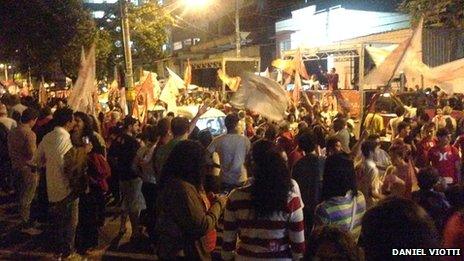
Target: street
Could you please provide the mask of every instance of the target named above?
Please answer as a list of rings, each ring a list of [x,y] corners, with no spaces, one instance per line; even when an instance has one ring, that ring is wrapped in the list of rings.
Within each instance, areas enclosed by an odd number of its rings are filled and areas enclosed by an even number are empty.
[[[12,197],[0,191],[0,260],[54,260],[53,256],[50,233],[45,230],[42,234],[35,236],[31,236],[21,232],[18,228],[20,222],[18,214],[13,213],[15,206],[12,202]],[[119,225],[118,210],[108,209],[105,225],[100,234],[98,250],[93,251],[91,255],[87,256],[73,256],[68,260],[156,260],[156,256],[152,254],[149,243],[145,242],[135,245],[129,242],[130,232],[130,225],[128,224],[128,232],[122,236],[118,235]]]

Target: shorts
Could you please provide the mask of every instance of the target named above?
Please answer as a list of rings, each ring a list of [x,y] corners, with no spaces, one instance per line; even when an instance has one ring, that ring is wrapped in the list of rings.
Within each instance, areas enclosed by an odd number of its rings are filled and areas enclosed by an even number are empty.
[[[122,197],[122,207],[123,211],[132,213],[135,212],[139,212],[142,210],[146,209],[146,203],[142,193],[142,185],[143,183],[140,177],[132,180],[120,181],[120,190]]]

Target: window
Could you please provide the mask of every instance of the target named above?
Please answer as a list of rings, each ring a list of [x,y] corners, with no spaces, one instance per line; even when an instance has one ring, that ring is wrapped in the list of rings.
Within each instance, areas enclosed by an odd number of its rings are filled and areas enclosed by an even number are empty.
[[[287,39],[280,42],[280,51],[282,52],[287,51],[291,49],[291,39]]]
[[[94,18],[99,19],[104,17],[105,13],[104,11],[96,11],[92,12],[93,19]]]
[[[192,44],[192,39],[187,39],[183,41],[183,45],[186,46],[191,46]]]

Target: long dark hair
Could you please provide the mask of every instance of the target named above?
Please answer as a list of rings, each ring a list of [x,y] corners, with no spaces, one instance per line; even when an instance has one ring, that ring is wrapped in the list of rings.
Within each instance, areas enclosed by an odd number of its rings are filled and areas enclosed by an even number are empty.
[[[270,141],[262,140],[255,143],[253,146],[251,155],[252,157],[251,171],[254,178],[254,181],[251,187],[251,194],[252,202],[257,217],[268,217],[276,212],[286,210],[289,193],[292,187],[290,174],[285,161],[275,145]]]
[[[186,140],[178,143],[174,148],[168,157],[166,162],[162,168],[160,182],[162,187],[170,178],[178,178],[192,184],[199,190],[203,189],[206,162],[205,151],[204,147],[197,141]]]
[[[356,176],[353,162],[346,154],[342,153],[337,153],[330,156],[326,159],[323,177],[322,188],[322,200],[328,200],[331,198],[339,196],[345,196],[347,192],[351,190],[354,196],[357,196]]]
[[[82,136],[86,136],[88,137],[93,136],[94,131],[93,127],[94,125],[92,120],[89,115],[85,114],[87,113],[79,112],[79,111],[74,113],[74,116],[82,120],[84,124],[84,127],[82,131]]]

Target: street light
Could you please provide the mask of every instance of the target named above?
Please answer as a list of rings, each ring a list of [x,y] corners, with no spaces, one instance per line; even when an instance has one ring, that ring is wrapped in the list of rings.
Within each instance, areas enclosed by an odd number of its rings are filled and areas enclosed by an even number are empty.
[[[240,25],[240,13],[239,15],[240,7],[240,0],[235,0],[235,40],[236,57],[240,57],[241,51],[241,44]],[[185,6],[189,8],[193,8],[197,9],[206,7],[209,3],[212,0],[183,0]]]
[[[186,7],[195,8],[201,8],[207,6],[207,4],[211,1],[209,0],[183,0],[184,4]]]
[[[129,21],[128,16],[128,11],[127,0],[119,0],[121,12],[122,19],[122,28],[124,47],[125,60],[126,70],[126,74],[127,100],[130,104],[135,98],[133,83],[133,76],[132,59],[130,41]],[[240,57],[240,48],[241,43],[239,11],[240,9],[240,0],[235,0],[235,19],[236,49],[236,57]],[[205,7],[211,0],[183,0],[184,4],[188,7],[194,8]],[[172,7],[176,8],[179,1],[173,4]]]

